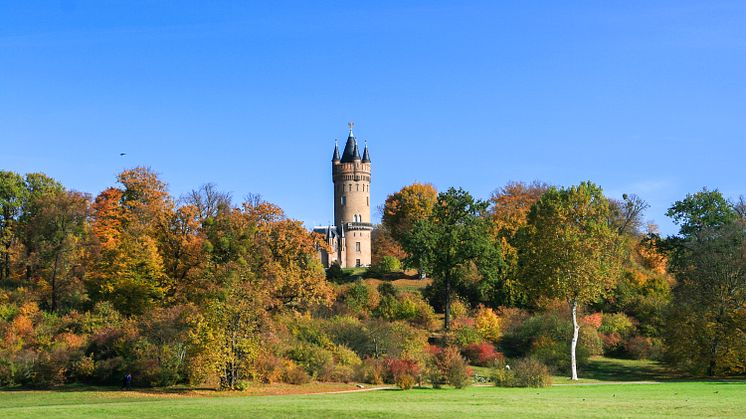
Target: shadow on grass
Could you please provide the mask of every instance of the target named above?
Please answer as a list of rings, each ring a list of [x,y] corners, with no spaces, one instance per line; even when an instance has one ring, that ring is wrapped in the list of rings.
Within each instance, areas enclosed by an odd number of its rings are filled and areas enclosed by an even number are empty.
[[[7,387],[0,387],[0,391],[5,392],[47,391],[66,393],[85,392],[120,392],[158,394],[187,394],[193,392],[212,392],[219,393],[218,389],[207,387],[157,387],[153,388],[143,387],[134,387],[128,390],[123,389],[117,386],[100,386],[80,384],[67,384],[62,386],[42,387],[25,387],[21,386]]]
[[[654,361],[648,361],[628,360],[604,358],[593,359],[578,373],[584,378],[602,381],[658,381],[680,379],[685,377],[679,373],[674,372],[662,365]]]

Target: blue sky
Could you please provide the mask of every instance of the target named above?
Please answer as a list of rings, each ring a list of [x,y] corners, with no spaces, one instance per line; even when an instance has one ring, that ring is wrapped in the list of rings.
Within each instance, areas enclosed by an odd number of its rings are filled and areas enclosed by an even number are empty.
[[[745,192],[743,159],[746,154],[746,1],[609,1],[537,2],[457,1],[294,2],[194,1],[0,1],[0,168],[20,172],[43,171],[74,189],[95,193],[114,183],[115,174],[125,168],[146,164],[159,172],[175,196],[210,181],[239,198],[256,192],[310,225],[325,223],[332,218],[330,160],[335,138],[346,139],[346,121],[355,120],[358,139],[368,139],[373,163],[372,204],[379,205],[388,194],[413,181],[432,182],[438,189],[460,185],[482,199],[510,180],[539,180],[563,186],[589,179],[601,185],[611,198],[634,192],[652,204],[646,216],[660,225],[664,233],[676,232],[664,211],[674,201],[707,185],[733,198]]]

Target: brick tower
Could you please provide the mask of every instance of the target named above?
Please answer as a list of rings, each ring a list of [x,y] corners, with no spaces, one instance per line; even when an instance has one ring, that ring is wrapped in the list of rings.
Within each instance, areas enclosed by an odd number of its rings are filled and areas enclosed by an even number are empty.
[[[334,219],[337,236],[336,256],[342,267],[369,266],[371,262],[371,235],[372,227],[370,215],[370,197],[371,163],[366,142],[362,157],[360,155],[357,140],[352,132],[354,124],[350,121],[348,138],[341,156],[337,144],[335,147],[332,162],[332,175],[334,187]]]

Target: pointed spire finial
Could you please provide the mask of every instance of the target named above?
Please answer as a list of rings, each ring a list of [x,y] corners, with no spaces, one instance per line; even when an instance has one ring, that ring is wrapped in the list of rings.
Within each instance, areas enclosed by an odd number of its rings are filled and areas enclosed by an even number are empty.
[[[352,130],[354,126],[354,121],[349,121],[348,124],[349,129]]]
[[[340,160],[339,150],[338,145],[338,141],[335,137],[335,144],[332,161],[335,162]]]
[[[367,138],[365,141],[365,146],[363,154],[362,161],[364,163],[370,163],[370,158],[368,148]]]

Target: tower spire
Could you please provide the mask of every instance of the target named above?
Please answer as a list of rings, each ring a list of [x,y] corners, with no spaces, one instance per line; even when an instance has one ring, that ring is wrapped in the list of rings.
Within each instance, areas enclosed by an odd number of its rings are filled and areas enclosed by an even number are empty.
[[[371,163],[368,149],[367,139],[365,141],[365,146],[362,159],[362,163]]]
[[[336,162],[340,160],[339,148],[338,147],[338,141],[339,140],[335,139],[335,146],[333,156],[332,162]]]
[[[350,121],[348,124],[349,129],[349,133],[341,158],[341,163],[348,163],[353,161],[357,158],[354,157],[358,155],[357,159],[359,160],[359,154],[357,150],[357,145],[355,137],[353,132],[354,122]]]

